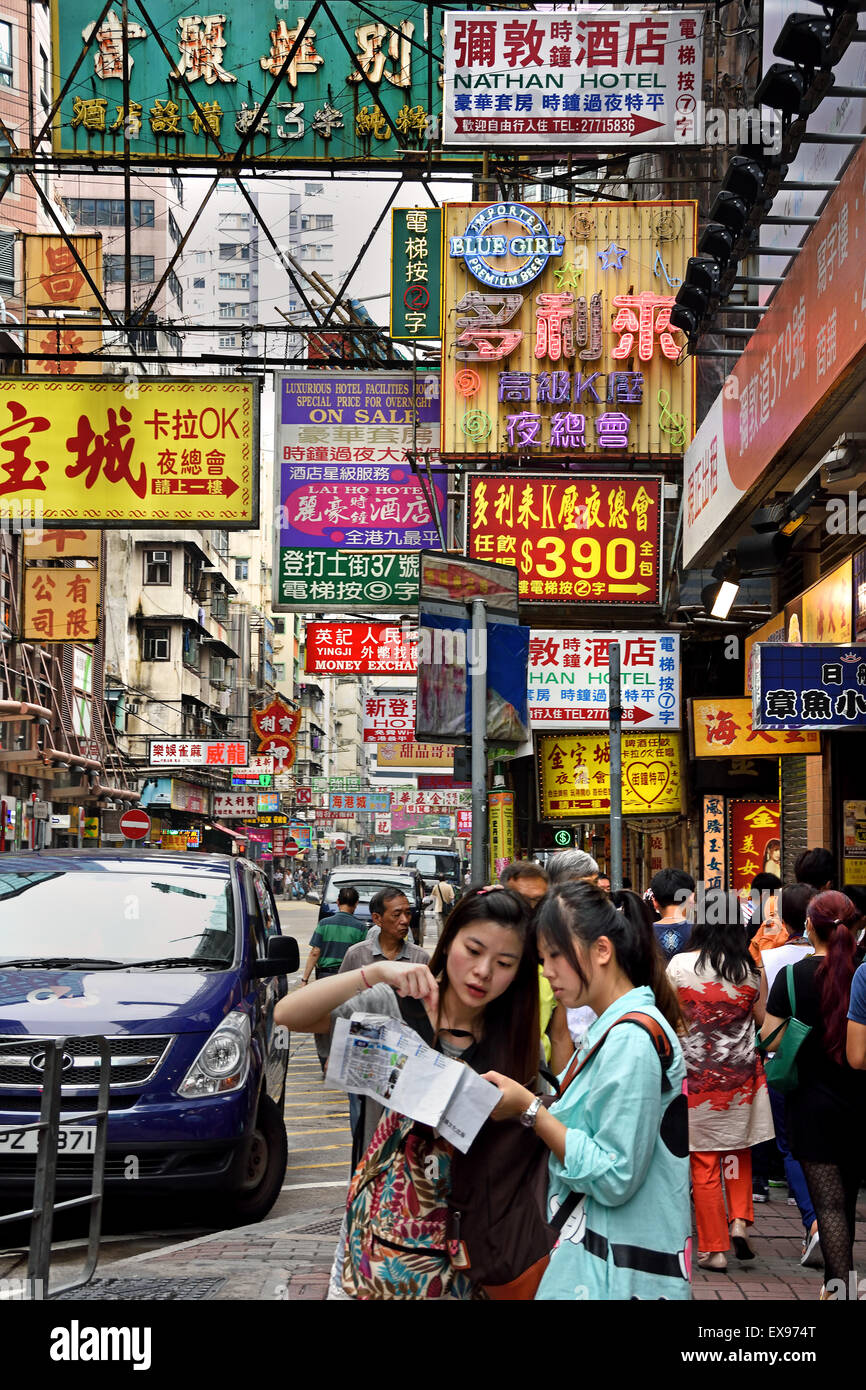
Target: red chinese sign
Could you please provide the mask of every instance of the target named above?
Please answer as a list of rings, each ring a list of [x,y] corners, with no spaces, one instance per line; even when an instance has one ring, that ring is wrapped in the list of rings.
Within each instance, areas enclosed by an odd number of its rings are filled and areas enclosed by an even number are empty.
[[[301,709],[292,710],[284,701],[277,697],[265,708],[251,712],[252,725],[259,739],[258,753],[268,754],[274,759],[274,768],[277,773],[283,773],[293,766],[297,753],[295,740],[301,721]]]
[[[467,548],[470,558],[493,560],[519,568],[521,601],[553,603],[659,604],[661,588],[661,478],[628,476],[565,478],[527,475],[472,475],[467,478]]]
[[[249,756],[249,741],[209,740],[149,740],[149,765],[154,766],[200,766],[221,767],[246,766]]]
[[[730,859],[730,885],[735,891],[749,890],[753,879],[759,872],[770,872],[781,876],[780,804],[776,801],[764,802],[760,801],[731,799],[728,804]]]
[[[417,671],[416,648],[416,634],[396,624],[348,622],[328,623],[315,622],[306,624],[306,671],[310,673],[413,674]]]

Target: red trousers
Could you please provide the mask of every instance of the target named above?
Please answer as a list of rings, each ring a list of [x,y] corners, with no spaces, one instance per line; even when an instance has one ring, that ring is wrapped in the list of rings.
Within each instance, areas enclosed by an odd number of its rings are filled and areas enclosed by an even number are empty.
[[[729,1250],[729,1222],[739,1218],[750,1224],[754,1219],[752,1192],[752,1172],[751,1149],[732,1152],[692,1152],[690,1156],[698,1248],[700,1252],[723,1252]]]

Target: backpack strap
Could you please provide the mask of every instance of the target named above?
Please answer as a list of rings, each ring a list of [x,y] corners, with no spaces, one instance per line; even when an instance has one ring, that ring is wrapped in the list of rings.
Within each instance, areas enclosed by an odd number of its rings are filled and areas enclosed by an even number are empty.
[[[658,1020],[647,1014],[634,1010],[622,1016],[613,1023],[584,1057],[579,1059],[576,1054],[569,1067],[559,1088],[559,1099],[563,1096],[577,1076],[601,1048],[613,1028],[623,1023],[631,1023],[639,1027],[651,1037],[661,1064],[662,1072],[661,1082],[662,1092],[670,1091],[672,1086],[667,1073],[673,1061],[673,1049],[666,1032]]]

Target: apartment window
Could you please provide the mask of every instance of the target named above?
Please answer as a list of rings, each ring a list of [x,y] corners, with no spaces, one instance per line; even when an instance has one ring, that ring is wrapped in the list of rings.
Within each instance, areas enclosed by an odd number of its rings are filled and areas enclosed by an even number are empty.
[[[142,641],[144,661],[168,661],[170,657],[170,629],[166,626],[149,626],[144,629]]]
[[[285,619],[276,617],[273,620],[274,634],[281,636],[285,634]]]
[[[250,278],[249,273],[236,273],[224,272],[219,274],[219,288],[225,290],[245,290],[249,289],[250,283]]]
[[[213,591],[211,601],[211,613],[213,618],[224,624],[228,617],[228,594],[222,589]]]
[[[250,223],[250,213],[223,214],[220,219],[220,224],[223,229],[230,230],[241,230],[249,227]]]
[[[204,289],[206,286],[206,281],[205,277],[195,277],[193,280],[193,288],[198,289]]]
[[[274,677],[276,681],[281,683],[285,681],[285,663],[275,663],[273,667]]]
[[[7,298],[15,294],[15,265],[14,258],[15,236],[14,232],[0,231],[0,296]]]
[[[47,112],[50,108],[50,91],[49,68],[48,56],[44,49],[40,46],[39,53],[40,75],[40,98],[43,108]]]
[[[4,22],[0,22],[0,86],[13,87],[12,29],[11,24]]]
[[[183,631],[182,656],[182,663],[198,672],[200,663],[200,642],[198,637],[191,628],[185,627]]]
[[[144,584],[149,585],[169,585],[171,581],[171,552],[164,550],[144,550]]]
[[[183,310],[183,290],[179,279],[174,271],[170,271],[168,277],[168,285],[176,301],[179,308]]]
[[[93,198],[74,198],[70,197],[65,199],[70,217],[78,224],[91,226],[124,226],[124,203],[123,199]],[[131,205],[131,222],[134,227],[154,226],[154,200],[141,200],[133,199]]]
[[[333,230],[333,215],[329,214],[310,214],[301,216],[301,231],[318,230]]]
[[[244,581],[248,579],[248,571],[249,563],[248,559],[235,559],[235,580],[239,580]]]
[[[131,275],[133,283],[153,283],[155,279],[155,264],[153,256],[133,255],[131,259]],[[125,258],[121,255],[106,254],[103,258],[104,277],[106,284],[121,284],[125,282]]]
[[[319,183],[305,183],[305,196],[320,196],[324,194],[324,186]]]
[[[219,348],[234,348],[237,344],[237,339],[236,335],[225,335],[219,337]]]
[[[241,302],[219,302],[219,319],[233,319],[237,318],[244,319],[249,316],[249,304]]]
[[[197,251],[195,254],[195,258],[196,264],[201,265],[206,264],[206,253],[202,251]]]
[[[181,231],[171,211],[168,211],[168,231],[171,238],[176,246],[181,240]]]
[[[184,590],[193,596],[197,596],[201,581],[202,561],[194,558],[187,550],[184,559]]]
[[[184,193],[182,179],[174,172],[170,177],[170,181],[176,195],[179,205],[182,207],[184,203]]]
[[[236,243],[219,243],[219,259],[224,261],[233,259],[250,260],[250,247],[249,243],[244,244]]]

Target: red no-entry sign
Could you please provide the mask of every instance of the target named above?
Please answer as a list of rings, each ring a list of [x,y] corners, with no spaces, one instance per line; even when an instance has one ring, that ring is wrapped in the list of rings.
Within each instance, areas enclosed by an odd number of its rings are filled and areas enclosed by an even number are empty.
[[[148,813],[142,810],[134,809],[123,813],[119,820],[119,829],[128,840],[140,840],[145,838],[149,835],[151,827],[151,819]]]
[[[294,841],[288,841],[285,843],[284,854],[291,858],[295,857],[300,852],[300,846]]]

